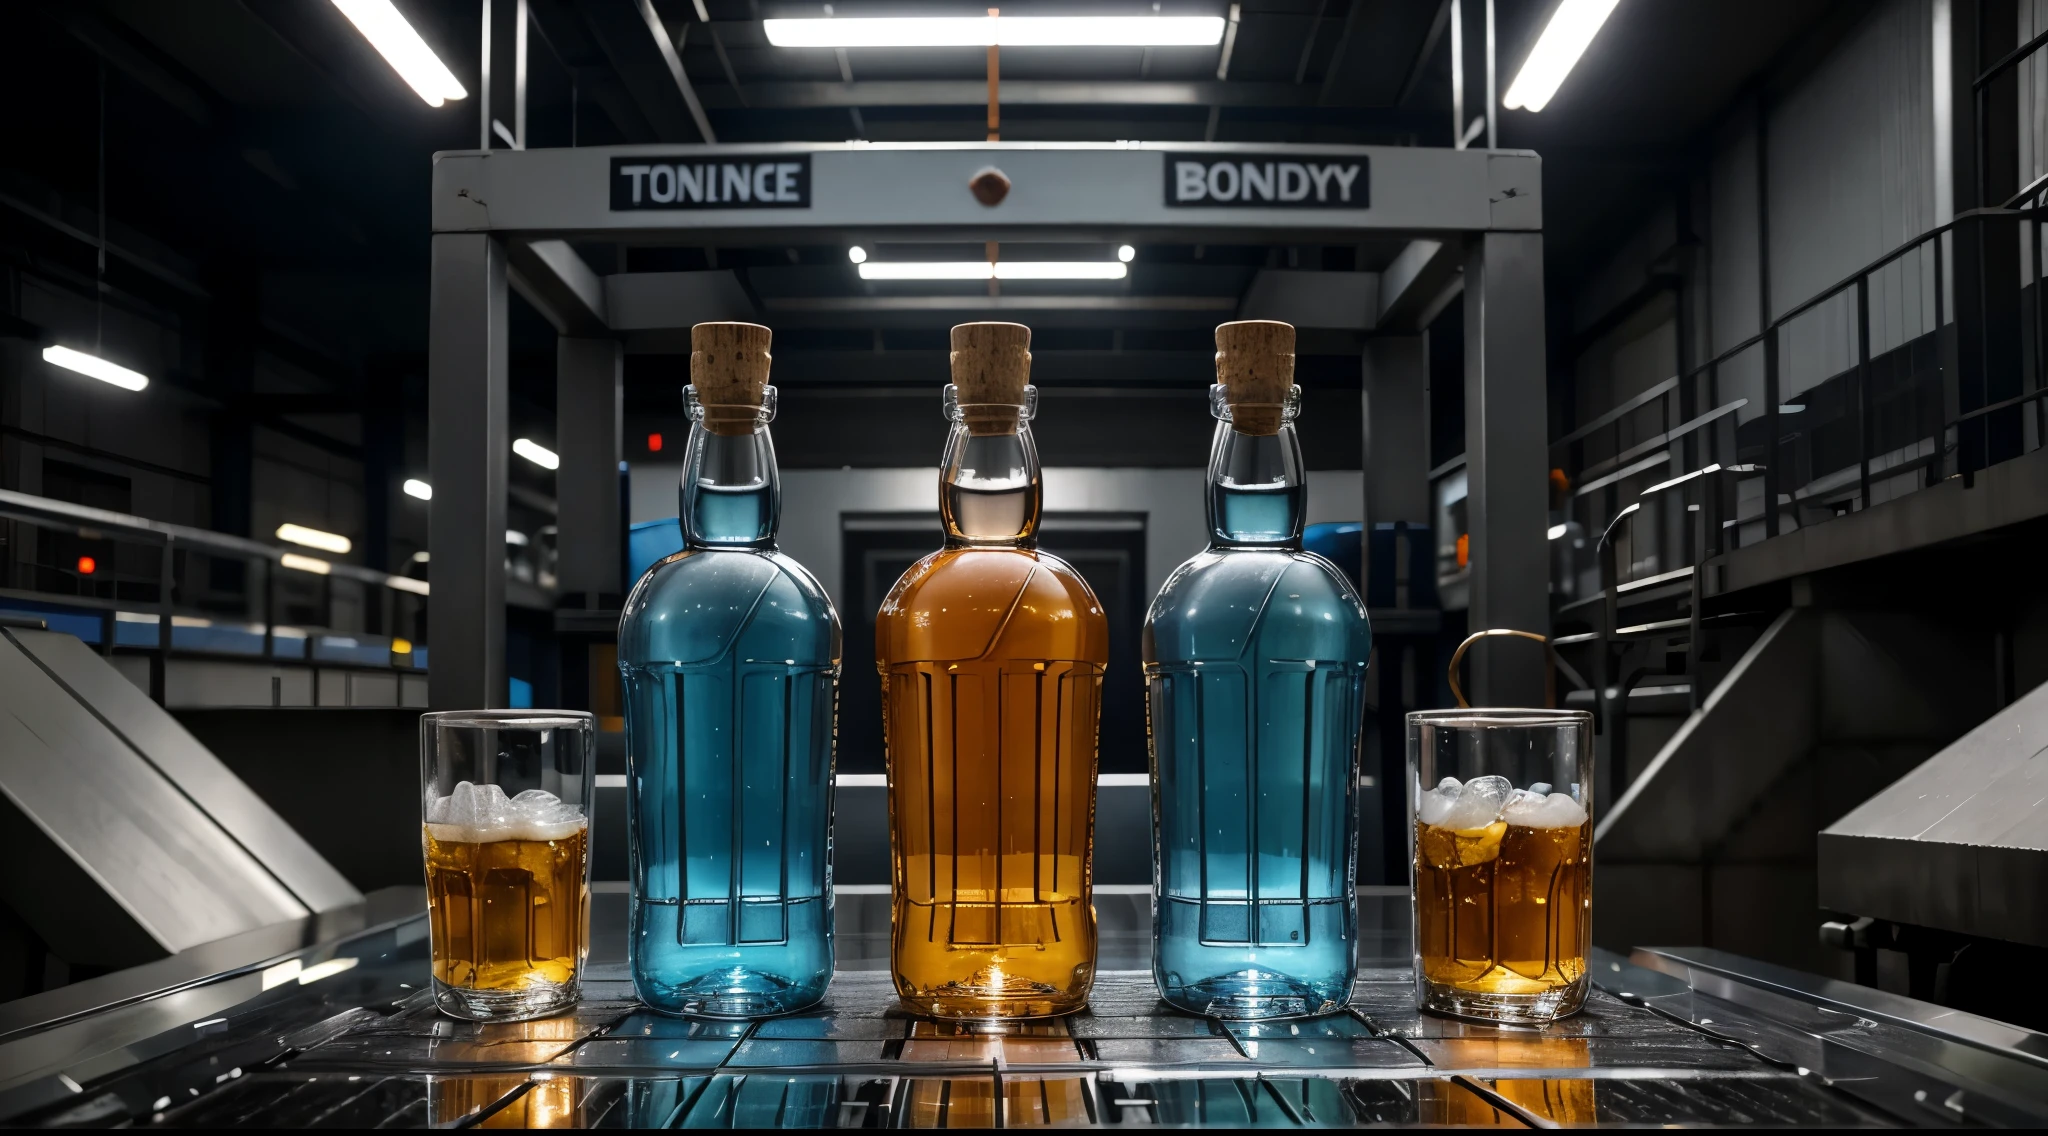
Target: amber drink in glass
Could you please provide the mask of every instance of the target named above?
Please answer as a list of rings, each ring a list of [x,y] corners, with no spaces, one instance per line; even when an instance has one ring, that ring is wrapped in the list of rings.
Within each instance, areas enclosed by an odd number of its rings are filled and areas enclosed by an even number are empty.
[[[421,720],[423,835],[430,922],[432,985],[438,1007],[451,1016],[472,1020],[511,1021],[544,1016],[575,1005],[588,946],[589,808],[594,781],[594,720],[590,714],[570,711],[458,711],[425,714]]]
[[[918,1012],[950,1018],[1015,1018],[1066,1013],[1084,1006],[1094,973],[1096,942],[1090,871],[1100,687],[1107,656],[1107,624],[1094,595],[1073,567],[1035,548],[1041,497],[1040,474],[1029,426],[1036,392],[1027,385],[1029,330],[1015,324],[971,324],[953,328],[953,378],[943,397],[952,425],[938,488],[946,545],[910,568],[885,598],[877,618],[877,660],[883,684],[892,844],[892,966],[900,998]]]
[[[1591,716],[1580,711],[1463,709],[1410,713],[1407,718],[1414,884],[1414,958],[1418,1006],[1432,1012],[1498,1022],[1542,1024],[1579,1011],[1587,992],[1593,834]]]

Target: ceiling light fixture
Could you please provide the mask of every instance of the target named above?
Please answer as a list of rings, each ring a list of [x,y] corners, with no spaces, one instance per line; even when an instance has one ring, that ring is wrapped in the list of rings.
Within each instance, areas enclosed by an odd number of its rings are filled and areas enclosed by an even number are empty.
[[[421,479],[407,479],[403,484],[403,491],[410,496],[423,501],[431,501],[433,493],[431,485]]]
[[[331,574],[331,564],[325,560],[293,553],[283,553],[278,560],[281,567],[321,575]]]
[[[530,439],[522,437],[514,441],[512,447],[514,453],[537,465],[549,470],[559,469],[560,459],[556,453]]]
[[[446,101],[466,98],[468,92],[389,0],[333,0],[334,4],[398,73],[430,106],[439,107]]]
[[[857,246],[851,246],[848,250],[848,257],[851,262],[857,265],[865,263],[869,257],[864,247]]]
[[[141,391],[148,385],[149,379],[140,373],[107,361],[96,356],[61,346],[50,346],[43,349],[42,356],[46,362],[131,391]]]
[[[1118,260],[1124,263],[1128,263],[1134,260],[1137,251],[1133,247],[1127,244],[1119,246],[1117,252]]]
[[[1620,0],[1564,0],[1553,15],[1503,98],[1503,107],[1539,112],[1549,103]]]
[[[352,541],[345,536],[291,523],[283,523],[276,529],[275,534],[278,539],[340,555],[347,554],[352,548]]]
[[[428,581],[402,576],[393,575],[386,578],[386,585],[393,589],[421,596],[430,596],[430,585]],[[398,653],[409,653],[412,648],[409,647],[404,651]]]
[[[1133,47],[1215,46],[1223,40],[1225,20],[1218,16],[999,17],[936,17],[764,19],[765,34],[772,46],[827,48],[940,47],[1075,47],[1098,46]]]
[[[1127,277],[1128,267],[1122,262],[1098,262],[971,261],[967,262],[868,262],[859,264],[859,274],[863,280],[1118,280]]]

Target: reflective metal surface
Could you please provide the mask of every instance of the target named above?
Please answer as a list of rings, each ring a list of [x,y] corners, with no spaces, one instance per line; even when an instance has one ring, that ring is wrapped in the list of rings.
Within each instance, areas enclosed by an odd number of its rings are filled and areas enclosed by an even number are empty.
[[[0,895],[71,965],[123,967],[360,899],[353,888],[261,800],[163,711],[72,636],[43,631],[0,630],[0,836]]]
[[[1545,1127],[1557,1124],[2037,1125],[2048,1120],[2048,1065],[2030,1052],[2038,1037],[1980,1020],[1932,1029],[1919,1017],[1954,1013],[1892,998],[1882,1014],[1858,1011],[1856,988],[1809,991],[1781,974],[1756,979],[1731,955],[1687,962],[1676,952],[1638,954],[1656,970],[1596,952],[1596,988],[1583,1013],[1538,1030],[1419,1016],[1406,963],[1405,888],[1361,891],[1361,976],[1350,1011],[1310,1020],[1225,1024],[1173,1012],[1159,1003],[1144,964],[1150,897],[1134,890],[1101,894],[1105,969],[1088,1010],[1065,1018],[996,1026],[923,1020],[899,1009],[885,969],[887,896],[864,890],[839,896],[843,969],[816,1011],[751,1023],[660,1017],[634,1004],[624,966],[624,893],[600,884],[586,1000],[571,1015],[504,1026],[459,1022],[435,1014],[426,990],[424,916],[349,934],[264,966],[45,1029],[0,1035],[0,1123],[37,1126],[132,1123],[171,1126],[889,1127],[1166,1125],[1205,1127],[1448,1124]]]
[[[2048,764],[2038,760],[2048,742],[2048,685],[2023,696],[1822,831],[1819,837],[1819,896],[1823,908],[1902,923],[2048,947],[2048,852]]]

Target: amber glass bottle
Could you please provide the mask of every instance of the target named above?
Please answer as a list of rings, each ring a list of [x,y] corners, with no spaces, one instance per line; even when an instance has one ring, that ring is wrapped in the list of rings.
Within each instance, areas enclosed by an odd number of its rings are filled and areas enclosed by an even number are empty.
[[[882,603],[875,630],[886,723],[893,860],[893,971],[901,999],[921,1013],[956,1018],[1028,1017],[1066,1013],[1084,1006],[1094,973],[1096,933],[1091,890],[1091,859],[1100,687],[1107,656],[1107,623],[1090,588],[1068,564],[1035,549],[1041,494],[1040,473],[1029,427],[1036,391],[1028,386],[1029,330],[1015,324],[968,324],[953,328],[953,378],[943,397],[952,425],[939,480],[946,546],[909,568]]]

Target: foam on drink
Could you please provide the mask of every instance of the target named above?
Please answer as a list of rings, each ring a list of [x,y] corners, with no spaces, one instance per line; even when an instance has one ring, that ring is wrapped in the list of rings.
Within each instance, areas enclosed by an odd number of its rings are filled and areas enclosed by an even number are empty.
[[[428,834],[436,840],[481,843],[509,840],[555,841],[573,836],[588,825],[580,809],[543,790],[527,790],[509,798],[498,784],[478,785],[463,780],[446,796],[428,798],[425,811]]]

